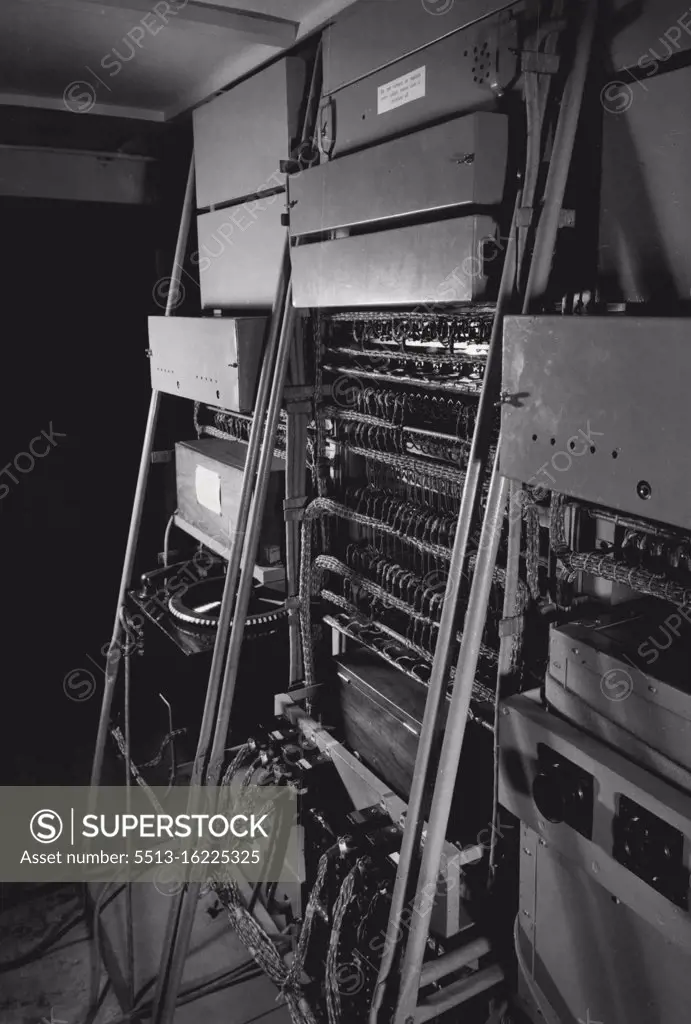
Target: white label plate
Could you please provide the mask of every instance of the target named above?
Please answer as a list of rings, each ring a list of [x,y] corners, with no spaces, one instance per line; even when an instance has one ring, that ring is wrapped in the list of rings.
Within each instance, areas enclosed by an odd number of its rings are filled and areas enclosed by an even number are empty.
[[[426,66],[421,67],[383,85],[378,88],[377,107],[377,114],[381,114],[423,97],[426,95]]]
[[[205,508],[216,514],[221,515],[221,480],[220,475],[201,465],[197,465],[195,471],[195,488],[197,501]]]

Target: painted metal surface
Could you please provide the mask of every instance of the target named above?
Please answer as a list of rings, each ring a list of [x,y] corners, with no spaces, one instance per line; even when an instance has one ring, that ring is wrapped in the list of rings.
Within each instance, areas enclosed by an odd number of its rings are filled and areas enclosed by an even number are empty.
[[[287,230],[281,223],[281,215],[284,210],[284,197],[275,195],[238,206],[204,214],[197,218],[197,228],[199,249],[194,259],[199,265],[202,308],[228,310],[232,312],[252,310],[269,310],[273,304],[281,271]]]
[[[341,13],[324,35],[324,93],[329,94],[451,33],[464,28],[501,10],[516,5],[503,0],[463,0],[455,3],[451,0],[426,0],[425,4],[417,0],[362,0]]]
[[[673,318],[528,316],[506,318],[504,332],[501,472],[508,477],[630,513],[691,529],[691,452],[687,442],[691,421],[687,382],[691,373],[691,321]]]
[[[517,934],[520,953],[519,991],[534,1024],[550,1021],[544,1002],[556,1013],[559,1024],[630,1024],[634,1021],[663,1023],[686,1019],[691,995],[691,955],[675,944],[662,940],[658,931],[636,912],[627,899],[615,898],[599,883],[590,863],[578,866],[564,860],[557,850],[532,830],[523,826],[521,836],[519,908]],[[531,996],[537,988],[543,1013]]]
[[[466,217],[434,223],[394,229],[294,247],[291,251],[293,267],[295,305],[299,307],[366,307],[412,305],[433,302],[466,302],[482,298],[488,279],[482,275],[481,255],[484,239],[495,238],[495,223],[488,217]]]
[[[149,334],[152,388],[160,391],[237,412],[249,413],[253,410],[267,321],[265,317],[243,318],[175,318],[149,317]]]
[[[663,65],[674,56],[691,48],[691,5],[672,0],[641,0],[633,6],[629,0],[613,0],[604,14],[603,33],[610,43],[611,65],[615,72],[624,69],[632,69],[647,76],[655,73],[655,64]],[[619,81],[632,84],[631,79],[625,74]]]
[[[240,442],[226,441],[214,438],[205,438],[197,441],[178,442],[175,448],[177,498],[176,524],[219,554],[228,559],[237,528],[242,482],[248,447]],[[281,460],[274,457],[270,468],[271,479],[267,518],[262,534],[262,543],[270,544],[280,543],[280,530],[285,467]]]
[[[687,228],[691,218],[691,194],[688,171],[691,161],[691,66],[652,78],[633,79],[617,74],[603,91],[602,180],[599,249],[599,270],[603,298],[611,301],[654,302],[660,310],[673,308],[680,301],[688,303],[691,293],[691,239]],[[687,12],[691,31],[691,6]]]
[[[310,169],[289,177],[290,232],[292,236],[384,221],[399,217],[434,213],[470,204],[481,205],[500,204],[504,195],[508,154],[508,120],[505,115],[481,112],[411,134]]]
[[[500,718],[500,763],[499,802],[529,827],[555,854],[568,863],[570,871],[583,871],[596,884],[604,889],[610,903],[613,898],[628,907],[652,929],[661,948],[683,952],[685,959],[691,958],[691,914],[659,893],[615,858],[614,822],[622,799],[628,799],[680,833],[683,838],[683,863],[688,866],[691,855],[691,794],[683,792],[630,761],[619,753],[542,707],[538,690],[504,701]],[[565,822],[549,822],[538,809],[533,796],[533,786],[539,771],[541,748],[557,755],[594,777],[592,839],[588,839]],[[598,917],[586,906],[573,919],[573,928],[589,934],[594,941],[600,927]],[[559,969],[566,973],[573,969],[573,961],[564,961]],[[639,1017],[612,1017],[618,1024]],[[559,913],[560,901],[556,899],[552,913]],[[691,996],[691,989],[687,989],[687,1001]],[[563,927],[569,919],[564,914]],[[691,974],[686,983],[691,986]]]
[[[691,771],[691,687],[688,676],[690,628],[680,614],[670,613],[669,607],[653,600],[637,600],[630,606],[604,616],[597,622],[574,622],[552,629],[550,635],[550,659],[546,683],[546,699],[558,701],[563,690],[573,695],[603,718],[617,723],[632,736],[687,769]],[[593,716],[585,718],[592,730]]]
[[[204,208],[263,192],[285,184],[279,170],[280,161],[289,159],[292,142],[299,134],[299,114],[305,86],[306,66],[300,58],[287,58],[271,65],[196,110],[193,116],[198,208]]]
[[[498,93],[509,85],[517,74],[517,46],[516,23],[507,13],[486,20],[470,28],[445,37],[326,97],[320,111],[320,144],[324,153],[333,157],[462,113],[480,109],[495,109]]]

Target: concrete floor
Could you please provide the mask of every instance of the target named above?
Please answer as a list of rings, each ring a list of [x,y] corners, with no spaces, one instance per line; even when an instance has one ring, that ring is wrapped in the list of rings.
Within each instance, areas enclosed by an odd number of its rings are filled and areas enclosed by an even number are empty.
[[[44,956],[32,964],[0,974],[0,1024],[83,1024],[88,1010],[93,950],[83,920]],[[282,998],[273,984],[262,976],[180,1007],[175,1015],[175,1024],[249,1024],[289,1024],[290,1018]],[[0,964],[33,948],[56,922],[67,921],[79,910],[79,902],[70,890],[62,889],[46,895],[38,895],[0,913]],[[212,917],[208,912],[215,900],[209,896],[200,900],[183,983],[191,982],[246,962],[249,955],[231,931],[225,913]],[[134,885],[133,894],[137,991],[155,977],[171,897],[157,892],[151,884]],[[106,909],[103,918],[114,945],[120,947],[124,905],[120,896]],[[108,1024],[123,1013],[110,990],[94,1024]],[[101,969],[101,986],[105,981],[105,972]],[[119,947],[119,958],[124,964],[124,957]]]

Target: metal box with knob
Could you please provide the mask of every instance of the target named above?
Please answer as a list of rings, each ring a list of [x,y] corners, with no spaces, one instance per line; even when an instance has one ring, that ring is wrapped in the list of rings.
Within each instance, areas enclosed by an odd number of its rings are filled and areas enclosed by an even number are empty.
[[[235,412],[250,413],[254,405],[267,321],[265,317],[231,318],[212,317],[206,318],[168,317],[149,317],[149,351],[152,387],[165,393],[205,403]]]

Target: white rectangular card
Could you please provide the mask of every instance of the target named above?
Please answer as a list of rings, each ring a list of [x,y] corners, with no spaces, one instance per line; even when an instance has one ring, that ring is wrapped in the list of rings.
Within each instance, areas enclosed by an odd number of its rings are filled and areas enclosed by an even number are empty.
[[[220,475],[198,464],[195,471],[195,488],[197,501],[205,508],[216,514],[221,515],[221,480]]]
[[[426,66],[421,67],[383,85],[378,88],[377,107],[377,113],[380,114],[389,111],[425,96],[426,92]]]

